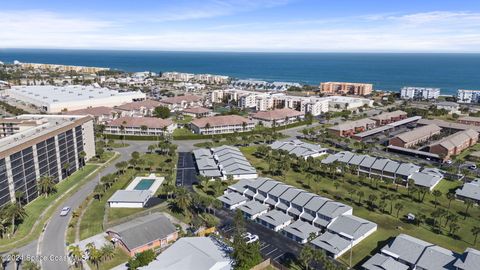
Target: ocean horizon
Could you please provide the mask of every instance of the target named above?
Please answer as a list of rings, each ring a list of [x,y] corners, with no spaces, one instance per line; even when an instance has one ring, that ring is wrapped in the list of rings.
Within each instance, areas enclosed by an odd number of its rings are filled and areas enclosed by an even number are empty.
[[[375,90],[399,91],[402,86],[439,87],[442,95],[455,95],[458,89],[480,89],[480,53],[317,53],[303,52],[299,53],[257,52],[207,52],[151,51],[83,50],[59,49],[0,49],[0,61],[10,63],[16,60],[23,62],[43,63],[88,66],[105,67],[131,72],[143,71],[162,72],[173,71],[195,73],[206,73],[230,76],[237,79],[246,79],[272,81],[293,82],[314,85],[327,81],[340,81],[372,83]]]

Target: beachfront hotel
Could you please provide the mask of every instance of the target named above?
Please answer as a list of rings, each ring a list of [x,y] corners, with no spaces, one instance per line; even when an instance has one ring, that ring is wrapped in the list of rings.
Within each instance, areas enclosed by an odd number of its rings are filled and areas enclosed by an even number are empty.
[[[424,100],[429,100],[436,99],[439,97],[440,93],[440,88],[436,88],[414,87],[403,87],[401,90],[401,98],[403,99]]]
[[[338,82],[324,82],[320,84],[320,92],[322,93],[334,95],[339,94],[356,95],[363,96],[371,94],[373,90],[373,84],[363,83]]]
[[[106,88],[76,85],[61,87],[60,86],[14,86],[9,89],[5,90],[5,94],[11,98],[25,102],[33,105],[42,111],[48,113],[58,113],[64,111],[84,109],[90,107],[96,107],[103,106],[112,107],[135,101],[144,100],[146,97],[145,93],[139,91],[135,92],[120,92]]]
[[[0,140],[0,207],[10,202],[16,202],[15,193],[20,191],[24,193],[23,202],[28,203],[38,197],[37,181],[44,175],[50,176],[57,182],[61,181],[83,166],[87,160],[95,155],[95,150],[93,118],[88,116],[40,115],[23,115],[13,118],[5,118],[0,120],[0,124],[3,131],[3,136]],[[81,152],[85,152],[86,156],[82,158]]]
[[[459,89],[457,93],[457,98],[459,103],[480,103],[480,90],[471,90]]]

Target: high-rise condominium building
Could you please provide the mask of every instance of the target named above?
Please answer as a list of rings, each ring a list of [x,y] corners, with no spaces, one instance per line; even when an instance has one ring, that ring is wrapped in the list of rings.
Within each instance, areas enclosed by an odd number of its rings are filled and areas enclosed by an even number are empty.
[[[55,182],[61,181],[83,166],[87,160],[95,155],[95,148],[93,122],[93,118],[88,116],[40,115],[24,115],[13,118],[0,119],[0,129],[2,133],[0,140],[0,207],[10,202],[16,202],[15,193],[23,192],[22,202],[27,204],[39,196],[37,184],[41,176],[51,176]]]
[[[403,87],[401,90],[401,98],[403,99],[424,100],[436,99],[439,97],[440,93],[440,88],[435,88],[415,87]]]

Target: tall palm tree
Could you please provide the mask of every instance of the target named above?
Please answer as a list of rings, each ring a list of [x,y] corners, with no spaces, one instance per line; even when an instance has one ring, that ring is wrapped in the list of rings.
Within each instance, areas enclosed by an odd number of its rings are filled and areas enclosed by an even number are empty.
[[[434,190],[432,193],[432,194],[434,197],[435,203],[434,207],[435,209],[438,203],[438,198],[442,196],[442,192],[438,190]]]
[[[465,199],[464,202],[465,206],[466,204],[465,214],[464,218],[466,219],[467,215],[468,217],[468,212],[469,208],[473,205],[474,202],[470,199]]]
[[[72,246],[74,245],[70,246],[69,245],[68,251],[69,249],[69,255],[75,266],[75,267],[79,267],[79,265],[81,269],[83,269],[82,260],[84,253],[80,248],[78,245]]]
[[[42,194],[47,198],[50,194],[55,192],[56,190],[54,179],[49,175],[44,175],[42,176],[41,176],[38,182],[38,190],[40,195],[42,195]]]
[[[447,209],[449,210],[451,205],[451,201],[455,199],[455,194],[451,192],[446,193],[445,195],[449,202],[448,207]]]
[[[88,250],[88,258],[91,263],[95,265],[97,270],[98,270],[100,260],[101,260],[102,255],[100,250],[95,247],[94,243],[89,243],[85,246]]]
[[[176,193],[175,202],[176,205],[185,213],[189,212],[188,211],[188,209],[191,204],[191,197],[187,190],[184,188],[179,188]]]
[[[21,262],[20,255],[20,253],[16,251],[14,251],[13,253],[12,251],[11,257],[14,264],[14,270],[18,270],[19,266]]]
[[[23,219],[28,215],[23,207],[23,206],[18,203],[8,203],[6,207],[6,217],[11,220],[11,231],[13,235],[15,232],[17,222],[15,221],[22,219]]]
[[[480,228],[479,226],[476,226],[472,227],[471,231],[474,237],[474,246],[476,243],[478,234],[480,234]]]
[[[102,246],[101,251],[100,249],[103,259],[105,259],[109,260],[113,258],[115,254],[115,247],[111,244],[106,244]]]
[[[80,159],[80,163],[83,171],[84,166],[83,166],[85,163],[86,152],[85,151],[81,151],[79,154]]]

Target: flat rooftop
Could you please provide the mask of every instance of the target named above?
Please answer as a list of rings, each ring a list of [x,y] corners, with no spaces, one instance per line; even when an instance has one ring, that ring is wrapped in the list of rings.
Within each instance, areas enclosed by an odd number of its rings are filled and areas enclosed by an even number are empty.
[[[7,150],[26,145],[30,141],[69,126],[73,124],[77,125],[76,122],[81,125],[80,121],[83,123],[93,119],[89,116],[78,116],[56,115],[22,115],[12,118],[2,120],[4,122],[10,119],[14,121],[19,119],[26,120],[35,120],[38,124],[15,134],[5,137],[0,139],[0,157],[1,157],[11,154]]]
[[[44,103],[56,103],[69,102],[94,99],[104,99],[114,97],[122,97],[145,98],[145,94],[139,92],[128,91],[130,92],[120,92],[106,88],[87,86],[74,85],[70,86],[61,87],[55,86],[14,86],[10,89],[6,90],[8,94],[13,94],[25,96],[31,99]]]

